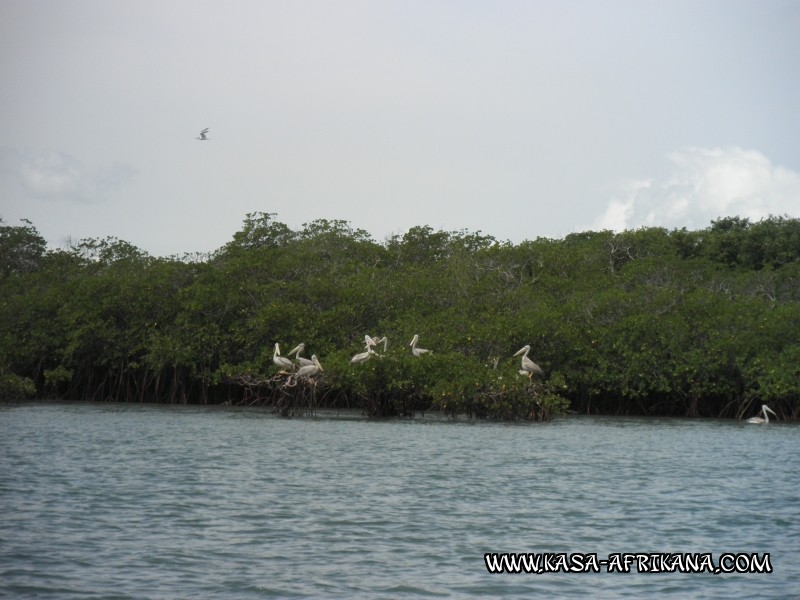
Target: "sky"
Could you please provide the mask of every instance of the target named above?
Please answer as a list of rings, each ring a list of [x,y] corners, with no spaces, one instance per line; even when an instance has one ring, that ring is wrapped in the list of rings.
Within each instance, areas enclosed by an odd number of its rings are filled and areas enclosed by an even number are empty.
[[[28,218],[54,249],[87,238],[117,237],[157,257],[214,251],[232,239],[248,213],[265,212],[294,229],[318,219],[344,220],[380,241],[419,225],[437,230],[478,232],[515,243],[540,237],[560,238],[578,231],[648,227],[703,229],[718,217],[741,216],[755,221],[770,216],[800,216],[800,0],[164,0],[0,0],[0,217],[9,226]],[[209,141],[194,139],[207,126]]]

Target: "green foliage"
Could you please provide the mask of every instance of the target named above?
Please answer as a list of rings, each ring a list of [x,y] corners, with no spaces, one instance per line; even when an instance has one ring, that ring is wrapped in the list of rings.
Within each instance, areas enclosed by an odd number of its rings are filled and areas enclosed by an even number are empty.
[[[268,248],[281,247],[292,242],[296,238],[296,234],[289,229],[285,224],[275,221],[276,213],[247,213],[242,230],[236,233],[231,241],[221,250],[220,254],[232,253],[255,250],[261,248]]]
[[[29,220],[23,220],[24,226],[7,226],[0,217],[0,279],[15,275],[24,275],[35,271],[40,265],[46,250],[46,242]]]
[[[36,394],[36,387],[33,381],[28,378],[19,376],[15,374],[0,370],[0,401],[16,401],[32,397]]]
[[[556,240],[538,238],[515,245],[478,233],[436,231],[424,225],[379,243],[344,221],[315,220],[295,232],[270,213],[251,213],[230,242],[205,260],[154,258],[118,238],[82,240],[67,251],[50,251],[30,222],[17,227],[0,223],[0,392],[6,398],[32,394],[103,400],[267,403],[285,415],[311,411],[320,406],[356,407],[373,416],[407,416],[436,409],[454,418],[548,419],[567,410],[623,414],[741,416],[757,402],[767,402],[783,416],[797,416],[800,403],[800,220],[779,216],[754,223],[735,217],[719,219],[702,231],[644,228],[621,232],[584,232]],[[276,341],[284,353],[304,341],[306,358],[316,353],[326,370],[308,380],[283,374],[271,361]],[[546,374],[530,380],[518,373],[520,362],[512,355],[526,343]],[[364,350],[364,334],[388,336],[388,344],[363,364],[350,364],[350,357]],[[415,333],[430,353],[415,358],[407,345]]]

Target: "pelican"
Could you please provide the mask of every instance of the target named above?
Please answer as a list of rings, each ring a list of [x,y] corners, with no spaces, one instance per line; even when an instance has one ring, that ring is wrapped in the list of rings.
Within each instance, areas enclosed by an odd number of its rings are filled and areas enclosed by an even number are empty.
[[[283,369],[293,369],[293,365],[292,361],[288,358],[280,356],[280,351],[279,344],[275,343],[273,356],[273,360],[274,364]]]
[[[366,349],[365,347],[366,352],[362,352],[361,354],[357,354],[349,360],[351,365],[359,365],[363,362],[365,362],[376,352],[371,348],[375,345],[375,341],[369,335],[365,335],[364,340],[367,344]]]
[[[304,343],[300,343],[286,355],[291,357],[294,353],[296,359],[298,363],[301,367],[305,367],[314,365],[313,361],[314,360],[299,356],[304,349],[305,347]]]
[[[308,377],[316,374],[324,370],[318,360],[315,354],[310,359],[311,364],[303,366],[297,371],[296,376],[297,378],[304,377]]]
[[[383,343],[383,353],[385,353],[387,349],[388,339],[385,335],[384,337],[380,339],[376,337],[372,338],[372,344],[373,346],[377,346],[377,344]]]
[[[518,372],[522,375],[527,375],[530,379],[534,373],[541,375],[544,374],[540,366],[527,357],[530,350],[530,345],[526,345],[513,355],[516,356],[523,355],[521,361],[521,370]]]
[[[418,348],[416,347],[419,337],[417,334],[415,334],[410,344],[412,351],[413,356],[417,357],[429,352],[429,349]]]
[[[195,139],[203,141],[207,141],[209,138],[206,137],[206,135],[209,130],[209,128],[205,128],[200,132],[200,136],[196,138]]]
[[[350,364],[360,364],[365,362],[375,353],[371,346],[375,344],[367,343],[366,348],[366,352],[360,353],[352,357]],[[366,336],[367,338],[370,336]]]
[[[779,416],[775,413],[766,404],[762,405],[761,413],[763,414],[763,418],[758,416],[753,417],[747,420],[747,423],[760,424],[768,424],[769,420],[768,413],[772,413],[775,417]]]

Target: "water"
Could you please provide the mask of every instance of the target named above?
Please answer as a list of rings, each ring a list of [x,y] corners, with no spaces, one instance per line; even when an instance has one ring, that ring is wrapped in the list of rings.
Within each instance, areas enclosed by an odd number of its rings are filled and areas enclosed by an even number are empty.
[[[85,404],[0,406],[0,595],[17,598],[306,598],[498,597],[502,596],[732,598],[800,597],[800,426],[782,423],[759,426],[711,420],[568,417],[545,424],[454,423],[432,417],[410,421],[369,421],[350,414],[286,420],[261,411],[226,408]],[[774,573],[762,574],[616,573],[489,574],[482,557],[488,552],[594,552],[601,558],[620,552],[711,552],[715,559],[723,552],[769,553]]]

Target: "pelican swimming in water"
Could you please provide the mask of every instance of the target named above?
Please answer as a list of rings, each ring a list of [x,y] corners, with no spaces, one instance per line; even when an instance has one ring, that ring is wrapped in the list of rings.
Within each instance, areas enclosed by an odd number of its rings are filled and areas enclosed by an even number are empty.
[[[209,138],[206,137],[207,132],[208,134],[209,128],[205,128],[200,132],[200,136],[196,138],[195,139],[203,141],[207,141]]]
[[[419,348],[416,345],[419,338],[418,334],[415,334],[410,344],[412,351],[413,356],[417,357],[429,352],[429,349]]]
[[[274,364],[283,369],[287,369],[291,370],[294,366],[291,360],[288,358],[280,356],[280,351],[279,344],[275,343],[273,356],[273,360]]]
[[[544,373],[540,366],[527,357],[530,350],[530,345],[526,345],[513,355],[516,357],[522,354],[520,375],[526,375],[531,379],[534,373],[541,375],[545,374]]]
[[[303,377],[307,377],[318,374],[320,372],[324,371],[323,367],[319,362],[315,354],[313,354],[310,360],[311,364],[303,366],[297,371],[296,376],[298,378]]]
[[[299,344],[286,355],[291,356],[294,354],[298,364],[302,367],[310,366],[314,365],[313,361],[314,360],[299,356],[306,346],[302,342]]]
[[[762,405],[761,413],[763,414],[763,418],[758,416],[753,417],[747,420],[747,423],[760,424],[768,424],[769,420],[768,413],[772,413],[775,417],[779,416],[775,413],[766,404]]]

